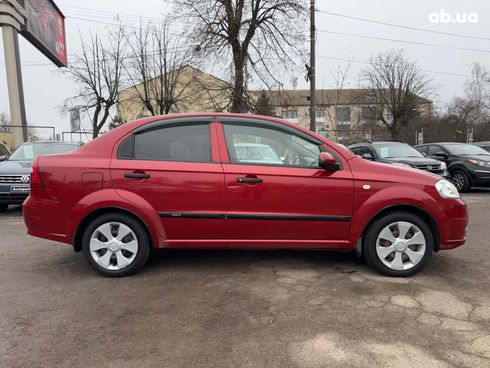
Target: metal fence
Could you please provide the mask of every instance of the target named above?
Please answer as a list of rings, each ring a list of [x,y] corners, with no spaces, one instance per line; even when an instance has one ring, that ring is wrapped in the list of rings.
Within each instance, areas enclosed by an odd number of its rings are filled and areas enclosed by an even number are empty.
[[[32,141],[43,140],[56,140],[56,134],[55,127],[51,126],[35,125],[27,125],[28,140]],[[22,126],[16,125],[4,125],[0,127],[0,141],[6,145],[11,149],[15,149],[14,145],[13,132],[17,127],[21,132]]]
[[[87,143],[93,139],[93,132],[91,131],[79,132],[70,132],[64,131],[62,132],[61,133],[61,140],[66,141],[81,143]]]

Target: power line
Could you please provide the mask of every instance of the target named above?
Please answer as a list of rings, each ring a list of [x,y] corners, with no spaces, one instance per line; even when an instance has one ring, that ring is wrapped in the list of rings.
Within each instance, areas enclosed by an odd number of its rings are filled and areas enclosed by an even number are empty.
[[[461,47],[444,45],[437,44],[412,41],[396,39],[365,35],[348,33],[334,31],[328,30],[323,30],[317,29],[318,32],[333,34],[354,37],[386,41],[417,45],[435,47],[440,48],[453,49],[457,50],[466,51],[486,53],[490,53],[490,50],[484,49],[478,49]]]
[[[371,63],[367,61],[362,61],[358,60],[341,58],[326,56],[317,56],[318,58],[327,59],[338,61],[342,61],[356,63],[368,65],[371,65]],[[430,70],[422,69],[422,71],[429,73],[446,75],[453,76],[469,78],[474,78],[470,75],[467,75],[463,74],[448,72]]]
[[[490,41],[490,38],[479,36],[470,35],[455,33],[439,31],[423,28],[416,27],[397,24],[380,21],[364,18],[359,17],[351,16],[344,14],[337,13],[319,10],[315,10],[318,12],[333,16],[345,18],[360,21],[389,26],[398,28],[418,31],[423,32],[438,34],[449,36],[453,36],[458,37],[474,39]]]

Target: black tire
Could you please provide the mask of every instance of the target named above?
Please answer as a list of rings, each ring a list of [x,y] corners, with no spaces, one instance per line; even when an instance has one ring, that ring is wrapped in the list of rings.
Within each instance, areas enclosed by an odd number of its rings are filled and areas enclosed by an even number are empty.
[[[152,247],[151,240],[144,226],[141,222],[126,214],[116,212],[104,214],[94,219],[87,227],[84,232],[82,239],[82,247],[83,253],[88,263],[98,272],[107,277],[119,277],[128,276],[133,274],[140,270],[150,257]],[[97,263],[92,256],[90,250],[90,239],[92,235],[98,227],[109,222],[116,222],[121,223],[129,227],[134,233],[138,242],[138,246],[135,259],[127,266],[119,270],[110,270],[106,269]]]
[[[0,213],[7,211],[7,210],[9,206],[9,204],[0,204]]]
[[[420,271],[424,268],[431,256],[434,250],[434,241],[432,233],[429,227],[423,219],[411,213],[398,211],[386,214],[376,219],[367,230],[363,239],[363,252],[365,259],[370,266],[382,274],[387,276],[402,277],[408,277]],[[389,225],[398,221],[402,221],[411,223],[419,228],[425,237],[426,243],[425,253],[419,263],[406,270],[395,270],[388,267],[381,261],[376,252],[376,244],[378,236],[383,229]]]
[[[451,172],[451,180],[458,190],[459,192],[464,193],[469,191],[470,190],[472,185],[471,180],[469,176],[465,171],[460,169],[457,169]]]

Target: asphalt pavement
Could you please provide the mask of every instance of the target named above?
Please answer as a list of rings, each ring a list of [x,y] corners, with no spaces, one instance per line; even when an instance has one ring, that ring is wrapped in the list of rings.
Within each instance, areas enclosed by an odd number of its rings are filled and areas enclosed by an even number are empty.
[[[297,367],[302,368],[333,367],[490,367],[490,190],[479,190],[464,196],[470,207],[470,225],[468,243],[458,249],[436,253],[422,273],[406,279],[382,277],[350,254],[313,251],[187,251],[164,250],[155,252],[149,263],[136,275],[126,278],[112,279],[101,277],[88,266],[81,253],[74,253],[70,246],[28,236],[18,207],[0,215],[0,367]]]

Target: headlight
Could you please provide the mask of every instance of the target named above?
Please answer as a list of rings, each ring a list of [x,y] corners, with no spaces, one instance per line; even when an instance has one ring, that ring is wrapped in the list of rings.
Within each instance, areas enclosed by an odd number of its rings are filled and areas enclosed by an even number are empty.
[[[412,166],[408,165],[409,164],[399,163],[394,163],[394,162],[391,164],[398,166],[412,168]]]
[[[435,185],[435,187],[439,194],[442,198],[451,199],[456,199],[460,198],[460,195],[457,189],[452,183],[447,180],[443,179],[444,180],[439,180]]]
[[[447,167],[446,163],[441,161],[440,162],[440,166],[441,170],[445,170]]]
[[[471,159],[468,159],[468,163],[469,162],[476,165],[485,167],[489,167],[490,169],[490,162],[484,161],[475,160]]]

